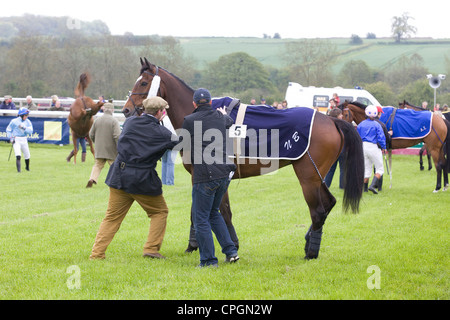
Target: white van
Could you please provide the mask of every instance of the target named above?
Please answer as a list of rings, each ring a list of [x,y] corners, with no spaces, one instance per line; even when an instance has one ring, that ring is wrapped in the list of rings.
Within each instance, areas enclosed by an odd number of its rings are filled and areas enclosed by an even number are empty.
[[[341,104],[348,100],[349,102],[353,101],[357,101],[366,105],[370,105],[381,106],[377,99],[371,95],[368,91],[361,89],[346,89],[339,87],[332,88],[314,87],[312,86],[308,87],[304,87],[297,83],[293,82],[289,82],[286,93],[285,99],[288,103],[288,107],[305,107],[316,108],[321,112],[325,113],[329,107],[329,100],[333,97],[333,93],[337,93],[340,99]]]

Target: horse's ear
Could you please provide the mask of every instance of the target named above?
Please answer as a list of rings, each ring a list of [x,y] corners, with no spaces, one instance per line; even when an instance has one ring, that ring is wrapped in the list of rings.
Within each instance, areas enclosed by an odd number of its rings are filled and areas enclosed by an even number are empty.
[[[147,59],[147,58],[144,57],[145,62],[148,67],[150,68],[150,64]]]
[[[144,66],[144,62],[141,56],[140,59],[141,66]]]

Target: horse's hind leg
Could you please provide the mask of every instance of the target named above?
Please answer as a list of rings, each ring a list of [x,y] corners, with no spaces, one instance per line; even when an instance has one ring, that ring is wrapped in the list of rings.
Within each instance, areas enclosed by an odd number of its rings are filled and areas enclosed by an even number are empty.
[[[309,171],[305,170],[306,166],[305,159],[308,157],[304,157],[292,165],[301,184],[304,196],[309,208],[312,223],[305,236],[305,259],[314,259],[318,257],[320,249],[322,233],[322,228],[329,213],[336,203],[336,199],[330,192],[326,186],[321,180],[314,168],[311,168]]]
[[[223,197],[222,201],[220,205],[220,211],[225,222],[230,235],[231,239],[234,243],[237,249],[239,249],[239,240],[236,232],[234,227],[232,223],[232,214],[229,199],[228,190]]]
[[[92,155],[93,153],[94,159],[95,157],[95,153],[94,144],[91,139],[89,135],[87,135],[86,138],[89,144]]]
[[[72,136],[73,148],[73,152],[74,164],[76,164],[76,158],[78,150],[77,141],[78,138],[76,134],[72,131]]]
[[[315,191],[316,195],[308,199],[305,194],[305,198],[309,206],[312,223],[305,236],[306,243],[305,244],[305,259],[314,259],[318,257],[320,249],[323,226],[328,215],[336,203],[335,197],[331,194],[325,184],[323,183],[320,188]]]

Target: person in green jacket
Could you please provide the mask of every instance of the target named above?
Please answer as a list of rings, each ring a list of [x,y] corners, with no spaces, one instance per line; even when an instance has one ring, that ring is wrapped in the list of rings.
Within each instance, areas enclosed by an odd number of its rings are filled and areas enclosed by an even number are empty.
[[[89,181],[86,186],[86,188],[91,188],[93,184],[97,184],[98,179],[103,168],[106,162],[110,165],[113,163],[117,155],[117,144],[121,131],[119,122],[113,115],[114,111],[114,107],[112,103],[105,103],[103,107],[104,110],[103,115],[95,120],[89,133],[91,139],[95,144],[95,163],[92,169]]]

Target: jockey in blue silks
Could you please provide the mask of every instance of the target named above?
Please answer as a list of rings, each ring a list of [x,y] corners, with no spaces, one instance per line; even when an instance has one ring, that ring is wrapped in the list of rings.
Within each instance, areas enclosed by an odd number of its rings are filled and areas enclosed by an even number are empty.
[[[33,127],[31,121],[28,119],[29,111],[27,108],[23,107],[18,110],[18,117],[12,120],[7,127],[6,132],[8,137],[13,145],[14,150],[16,158],[16,163],[17,171],[21,172],[21,154],[22,152],[24,157],[26,166],[26,170],[29,171],[30,157],[29,147],[28,146],[27,135],[33,133]]]

